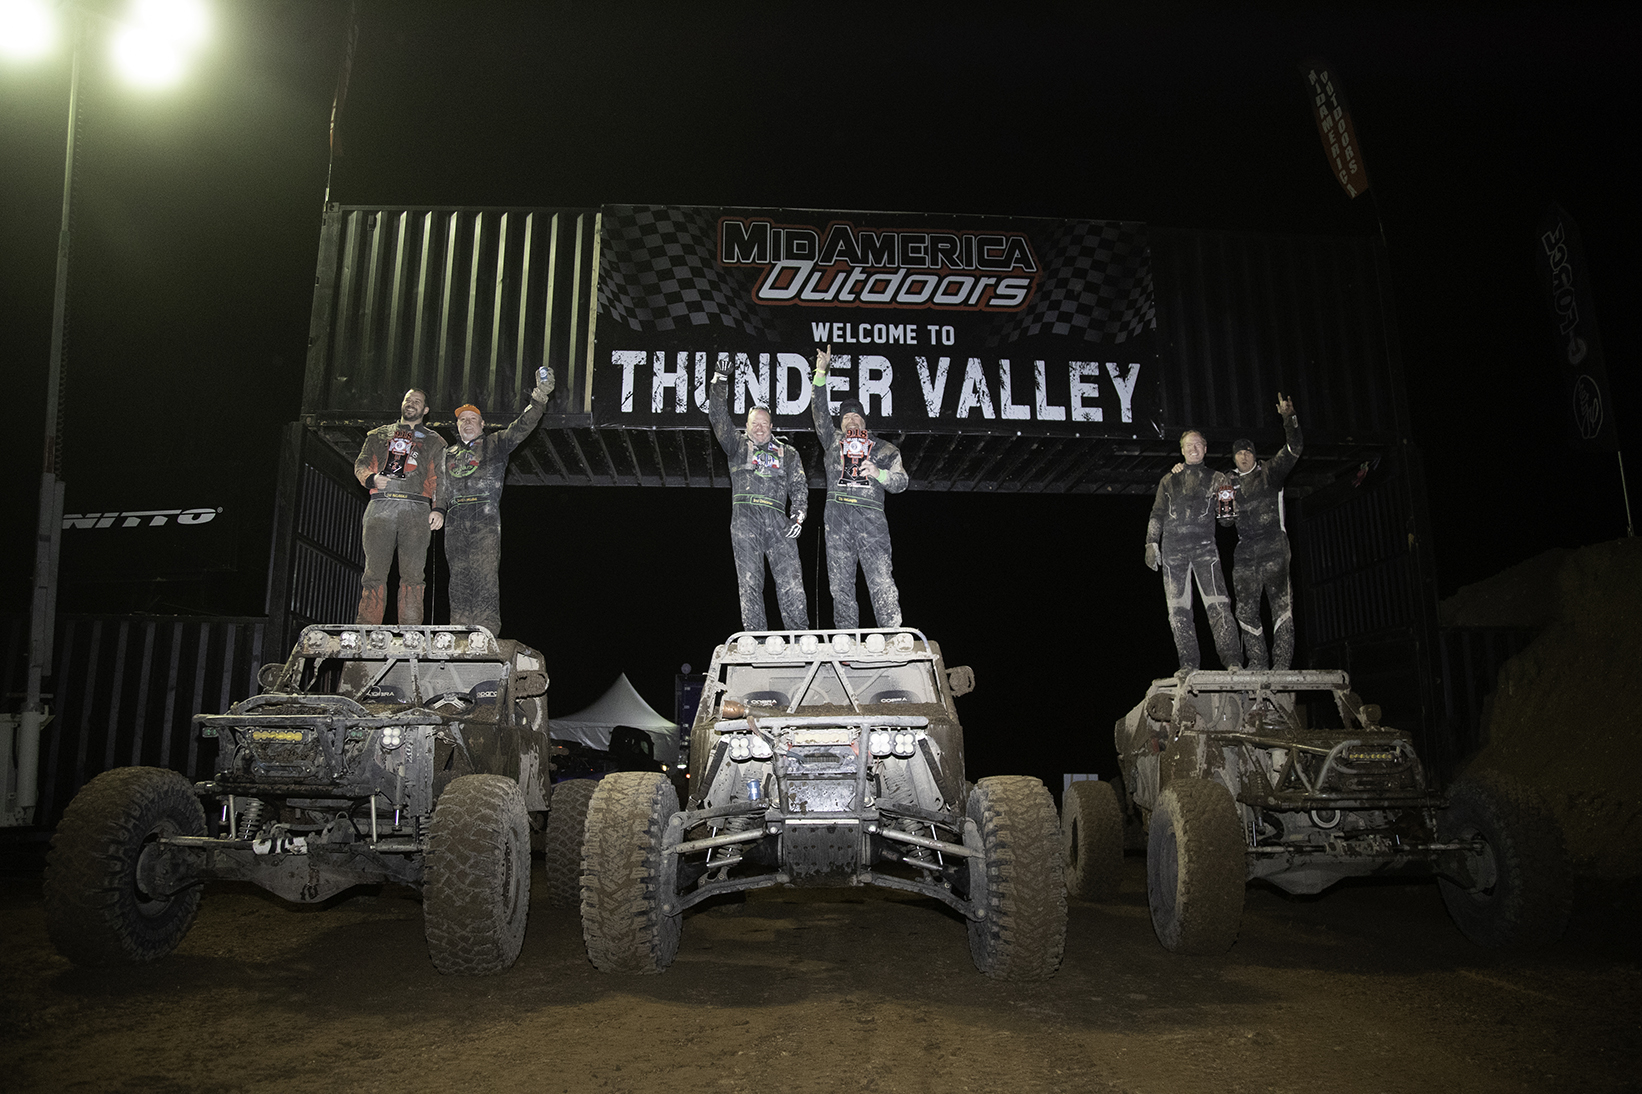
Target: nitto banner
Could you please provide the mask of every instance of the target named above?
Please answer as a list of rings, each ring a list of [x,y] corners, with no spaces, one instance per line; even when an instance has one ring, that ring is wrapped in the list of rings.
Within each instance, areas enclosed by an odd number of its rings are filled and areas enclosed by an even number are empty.
[[[692,207],[608,206],[603,209],[594,367],[594,415],[599,425],[704,429],[708,379],[721,359],[730,366],[732,411],[739,417],[755,404],[769,407],[780,431],[809,429],[810,377],[816,350],[830,345],[833,355],[828,388],[832,408],[851,396],[864,402],[874,431],[997,433],[1134,437],[1159,413],[1153,292],[1144,226],[1140,223]]]
[[[1537,234],[1536,261],[1547,296],[1554,327],[1550,341],[1564,385],[1564,418],[1569,442],[1576,447],[1594,447],[1609,452],[1618,451],[1617,427],[1613,418],[1604,355],[1590,294],[1589,274],[1577,224],[1558,204],[1553,203],[1542,217]]]

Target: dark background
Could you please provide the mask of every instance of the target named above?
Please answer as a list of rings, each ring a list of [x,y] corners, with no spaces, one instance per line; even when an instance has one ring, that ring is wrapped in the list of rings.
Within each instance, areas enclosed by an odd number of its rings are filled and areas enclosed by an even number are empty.
[[[1211,230],[1386,237],[1417,441],[1426,459],[1441,594],[1554,546],[1578,546],[1625,534],[1616,459],[1567,449],[1533,257],[1535,221],[1556,200],[1582,227],[1622,440],[1642,426],[1636,371],[1637,212],[1625,160],[1635,125],[1638,16],[1616,7],[1357,6],[1016,5],[996,17],[959,17],[957,6],[567,3],[462,5],[365,0],[330,188],[339,203],[589,206],[620,202],[897,210],[1124,219]],[[233,510],[233,569],[184,580],[103,582],[93,561],[65,556],[63,609],[262,614],[279,427],[297,418],[328,154],[327,130],[350,9],[324,0],[243,0],[215,5],[215,38],[183,86],[160,94],[121,88],[92,40],[84,70],[64,416],[68,510],[218,505]],[[1148,499],[910,494],[890,506],[905,617],[978,672],[978,691],[964,702],[972,777],[1017,769],[1046,776],[1104,766],[1111,724],[1174,659],[1155,578],[1139,561]],[[622,670],[656,709],[671,712],[673,672],[686,660],[700,668],[737,620],[722,490],[511,488],[506,497],[503,630],[547,652],[560,713],[586,705]],[[13,427],[0,542],[0,612],[28,610],[68,90],[67,56],[26,67],[0,61],[0,344]],[[1330,60],[1348,95],[1373,194],[1350,202],[1328,172],[1297,65],[1313,54]],[[801,541],[812,597],[816,539]],[[1215,438],[1210,462],[1226,463],[1229,438]]]

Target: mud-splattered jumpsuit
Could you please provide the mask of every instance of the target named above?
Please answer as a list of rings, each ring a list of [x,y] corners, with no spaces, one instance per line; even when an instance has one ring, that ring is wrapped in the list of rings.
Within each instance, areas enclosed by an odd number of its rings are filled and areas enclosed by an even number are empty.
[[[444,469],[439,485],[439,499],[445,508],[444,549],[450,573],[450,622],[455,625],[482,625],[498,636],[501,625],[498,578],[501,543],[500,502],[508,461],[513,451],[537,427],[545,408],[546,394],[538,400],[534,394],[531,403],[504,431],[482,434],[469,444],[459,439],[446,451]]]
[[[1234,522],[1238,533],[1233,569],[1235,607],[1247,668],[1266,669],[1267,649],[1260,617],[1261,593],[1268,598],[1273,621],[1270,668],[1289,669],[1293,658],[1295,639],[1289,571],[1291,555],[1283,521],[1282,486],[1301,454],[1303,441],[1296,415],[1288,415],[1284,421],[1286,444],[1276,455],[1247,472],[1235,471],[1229,475],[1237,490]]]
[[[809,624],[798,554],[794,540],[787,538],[791,525],[786,514],[790,503],[794,519],[801,519],[807,507],[807,483],[798,450],[772,437],[762,445],[755,444],[731,419],[727,405],[728,382],[716,378],[709,386],[709,417],[716,436],[728,459],[732,490],[731,538],[737,575],[743,629],[758,631],[767,629],[764,602],[764,559],[768,557],[784,627],[788,630],[808,630]]]
[[[812,415],[825,463],[827,498],[824,516],[829,586],[833,604],[834,626],[854,629],[859,623],[855,576],[858,564],[865,576],[877,627],[898,627],[902,621],[898,592],[892,573],[891,540],[884,507],[885,494],[905,491],[909,481],[898,448],[890,442],[869,435],[872,445],[868,458],[878,469],[878,477],[852,480],[849,486],[840,485],[843,467],[842,441],[829,411],[825,372],[819,372],[812,388]]]
[[[1194,579],[1208,615],[1219,658],[1227,668],[1241,667],[1241,654],[1235,622],[1224,583],[1215,536],[1215,493],[1222,476],[1201,464],[1189,465],[1165,475],[1159,484],[1146,535],[1146,544],[1157,545],[1171,627],[1181,669],[1196,669],[1202,667],[1192,606],[1192,583]]]
[[[431,536],[429,513],[434,502],[446,441],[425,424],[410,425],[401,421],[370,430],[354,467],[360,483],[370,487],[370,498],[362,522],[365,565],[356,623],[382,623],[385,605],[385,583],[390,564],[397,550],[400,578],[397,601],[397,622],[402,625],[422,624],[427,552]],[[392,486],[372,487],[372,475],[386,473],[391,464],[402,471],[391,476]]]

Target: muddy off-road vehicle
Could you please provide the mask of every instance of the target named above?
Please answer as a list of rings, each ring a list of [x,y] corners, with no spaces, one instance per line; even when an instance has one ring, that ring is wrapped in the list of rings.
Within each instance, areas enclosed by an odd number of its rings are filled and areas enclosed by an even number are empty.
[[[1219,953],[1230,947],[1238,934],[1246,881],[1262,879],[1291,894],[1315,894],[1350,876],[1436,874],[1447,909],[1463,934],[1484,947],[1528,946],[1558,938],[1569,917],[1568,870],[1554,816],[1526,789],[1496,775],[1466,776],[1444,794],[1433,788],[1407,734],[1380,724],[1380,708],[1360,701],[1344,671],[1202,671],[1154,681],[1145,698],[1114,728],[1123,789],[1098,781],[1073,783],[1063,803],[1062,830],[1068,890],[1080,899],[1105,900],[1116,889],[1127,821],[1146,830],[1148,900],[1155,932],[1166,949],[1186,953]]]
[[[835,631],[737,633],[715,650],[691,735],[688,798],[682,811],[673,787],[659,771],[605,775],[591,795],[583,848],[581,900],[586,949],[594,965],[605,971],[660,972],[676,957],[684,910],[715,896],[770,886],[884,886],[937,899],[967,918],[971,953],[977,967],[995,978],[1025,980],[1049,977],[1062,960],[1066,915],[1056,812],[1047,790],[1033,777],[997,777],[965,782],[962,731],[953,700],[974,687],[968,668],[945,668],[938,646],[910,628]]]
[[[293,902],[314,904],[355,885],[392,882],[421,889],[429,954],[441,973],[480,974],[509,968],[522,946],[529,901],[531,816],[545,813],[547,676],[540,653],[479,627],[317,625],[304,628],[288,661],[261,668],[262,693],[235,704],[227,714],[195,716],[202,733],[219,743],[215,776],[194,786],[172,770],[138,767],[111,770],[90,781],[69,805],[52,841],[44,887],[50,935],[59,951],[75,963],[94,965],[153,960],[174,950],[193,924],[205,880],[247,880]]]

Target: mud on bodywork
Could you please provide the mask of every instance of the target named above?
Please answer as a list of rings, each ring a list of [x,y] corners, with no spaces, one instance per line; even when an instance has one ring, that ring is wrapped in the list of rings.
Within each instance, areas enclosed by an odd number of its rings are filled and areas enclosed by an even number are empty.
[[[1116,727],[1116,743],[1127,788],[1143,819],[1148,819],[1162,790],[1179,777],[1207,778],[1225,787],[1237,804],[1248,853],[1247,877],[1266,879],[1292,893],[1316,893],[1345,877],[1394,872],[1430,873],[1453,847],[1435,839],[1436,816],[1446,800],[1429,786],[1408,734],[1379,724],[1380,709],[1359,699],[1342,671],[1290,670],[1259,672],[1204,671],[1154,681],[1144,699]]]
[[[542,655],[512,640],[497,640],[481,627],[315,625],[305,628],[287,662],[265,666],[260,678],[266,692],[238,703],[226,714],[196,716],[203,736],[217,738],[220,753],[213,778],[195,785],[215,832],[173,842],[195,853],[197,877],[251,881],[289,900],[312,903],[356,884],[385,880],[420,886],[430,816],[442,792],[454,779],[473,774],[501,775],[517,783],[528,811],[546,810],[546,675]]]

